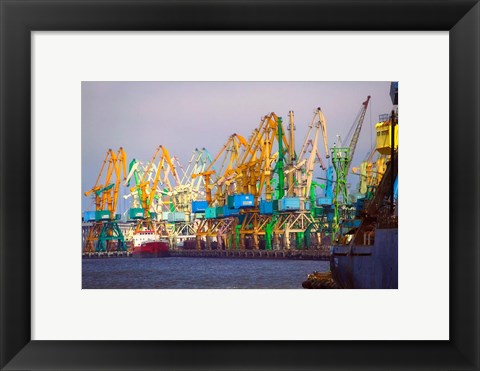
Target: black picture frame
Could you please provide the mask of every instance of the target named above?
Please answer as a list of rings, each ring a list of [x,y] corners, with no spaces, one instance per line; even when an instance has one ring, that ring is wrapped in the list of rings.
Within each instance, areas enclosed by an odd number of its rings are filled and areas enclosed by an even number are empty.
[[[479,315],[479,181],[480,32],[480,4],[471,0],[391,1],[375,0],[288,0],[254,1],[240,0],[220,1],[162,0],[156,1],[0,0],[1,53],[0,70],[1,94],[0,159],[0,284],[0,367],[5,370],[156,369],[265,369],[276,370],[349,369],[430,369],[478,370],[480,366]],[[40,30],[270,30],[380,30],[449,31],[450,49],[450,137],[449,214],[440,217],[450,217],[450,341],[264,341],[260,342],[238,341],[31,341],[31,191],[33,186],[31,182],[31,32]],[[435,124],[422,122],[418,125],[430,125],[434,136]],[[432,146],[432,162],[436,151],[446,150]],[[447,211],[447,194],[443,201]]]

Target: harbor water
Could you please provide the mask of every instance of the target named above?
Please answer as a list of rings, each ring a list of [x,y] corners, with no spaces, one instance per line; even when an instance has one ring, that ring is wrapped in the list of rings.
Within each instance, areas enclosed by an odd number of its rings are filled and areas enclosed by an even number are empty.
[[[329,270],[329,262],[325,261],[279,260],[253,259],[203,258],[162,257],[164,258],[114,258],[82,259],[82,289],[89,289],[302,289],[302,283],[306,278],[308,274],[314,271],[325,272]]]

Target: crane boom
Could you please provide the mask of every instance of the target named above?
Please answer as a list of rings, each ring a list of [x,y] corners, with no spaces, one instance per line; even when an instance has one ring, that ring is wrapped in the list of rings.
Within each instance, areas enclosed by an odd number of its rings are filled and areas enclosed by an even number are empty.
[[[369,102],[371,96],[368,96],[366,100],[362,103],[360,111],[354,124],[355,126],[355,130],[353,135],[349,146],[350,148],[350,164],[353,159],[355,151],[364,119]]]

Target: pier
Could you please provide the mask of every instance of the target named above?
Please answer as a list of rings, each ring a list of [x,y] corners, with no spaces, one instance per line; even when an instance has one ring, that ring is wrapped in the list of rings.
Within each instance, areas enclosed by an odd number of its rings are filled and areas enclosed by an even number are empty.
[[[311,250],[304,249],[302,250],[249,250],[245,249],[217,250],[187,250],[176,248],[169,251],[170,257],[206,258],[227,258],[250,259],[279,259],[302,260],[312,260],[329,261],[331,255],[330,248],[326,248]],[[131,251],[121,252],[111,251],[113,252],[95,252],[82,254],[82,257],[87,259],[92,258],[117,258],[121,257],[125,258],[132,257]]]
[[[227,250],[178,250],[170,250],[170,256],[176,257],[211,258],[236,258],[259,259],[281,259],[304,260],[319,260],[328,261],[330,258],[330,249],[308,250],[249,250],[243,249],[233,250],[235,249]]]

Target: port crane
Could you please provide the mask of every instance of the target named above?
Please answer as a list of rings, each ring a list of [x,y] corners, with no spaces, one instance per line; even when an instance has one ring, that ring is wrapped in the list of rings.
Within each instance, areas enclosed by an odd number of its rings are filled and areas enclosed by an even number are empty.
[[[347,143],[350,138],[350,143],[348,147],[343,147],[339,139],[340,145],[338,148],[335,144],[331,151],[332,155],[332,161],[336,174],[336,178],[333,202],[334,206],[333,229],[335,234],[338,230],[341,222],[341,205],[348,204],[348,197],[347,178],[359,138],[362,126],[371,96],[368,96],[366,100],[363,102],[355,120],[346,138]]]
[[[319,135],[321,131],[325,153],[325,157],[328,159],[330,157],[328,149],[327,128],[327,123],[324,115],[320,108],[316,108],[313,119],[309,125],[308,130],[299,155],[297,159],[298,163],[296,164],[292,161],[291,166],[285,173],[295,172],[296,182],[289,181],[289,195],[294,195],[306,199],[308,198],[312,182],[315,162],[319,163],[321,169],[325,170],[326,168],[320,155],[318,148]],[[294,189],[293,194],[290,190]],[[307,157],[307,152],[310,155]]]
[[[138,233],[142,230],[148,230],[157,231],[156,212],[153,206],[155,195],[165,193],[169,195],[173,194],[173,186],[171,181],[169,180],[168,175],[171,171],[175,182],[178,182],[178,176],[168,151],[164,146],[159,145],[156,150],[151,160],[148,164],[139,183],[135,187],[131,188],[132,193],[140,188],[140,206],[143,211],[143,217],[138,218],[134,234]],[[160,183],[167,188],[167,192],[158,189]],[[153,180],[149,175],[151,171],[155,174]],[[163,178],[160,174],[164,174]]]
[[[298,205],[294,205],[290,208],[286,206],[281,209],[273,230],[274,243],[274,247],[280,246],[280,239],[284,248],[290,249],[290,234],[295,234],[297,247],[302,248],[304,243],[305,231],[308,230],[308,226],[315,222],[313,209],[316,203],[311,204],[312,193],[317,183],[313,182],[314,163],[319,163],[321,168],[326,169],[318,149],[320,133],[322,135],[325,158],[329,158],[327,130],[327,125],[325,117],[319,106],[315,111],[309,126],[299,154],[297,157],[294,151],[295,145],[293,132],[294,128],[294,116],[292,111],[289,112],[290,122],[289,128],[290,134],[290,142],[288,148],[288,155],[289,161],[286,169],[284,172],[287,177],[287,196],[284,200],[285,204],[291,201],[299,200]]]
[[[192,174],[193,179],[200,177],[204,178],[205,195],[208,206],[205,212],[205,217],[198,224],[195,232],[197,249],[201,249],[201,243],[202,239],[206,239],[207,248],[211,247],[212,238],[219,238],[219,231],[222,231],[222,235],[228,235],[234,227],[234,220],[230,217],[217,217],[217,210],[225,206],[227,194],[236,188],[233,179],[235,175],[234,169],[237,168],[238,162],[248,144],[244,137],[234,132],[227,140],[213,160],[209,164],[204,171]]]
[[[203,173],[213,160],[206,147],[201,149],[196,148],[193,151],[188,164],[185,169],[175,156],[173,159],[174,164],[179,171],[180,183],[173,188],[173,193],[175,209],[173,213],[169,213],[168,220],[170,223],[171,229],[170,233],[171,239],[173,245],[188,239],[195,238],[197,228],[200,222],[192,211],[192,203],[205,196],[204,178],[196,175]]]
[[[222,187],[233,173],[233,169],[236,168],[238,160],[245,148],[248,144],[244,137],[238,134],[234,133],[228,139],[214,159],[204,171],[192,174],[192,178],[203,177],[204,181],[205,192],[206,200],[210,206],[216,205],[220,203],[224,204],[225,200],[224,197],[225,191]],[[215,190],[215,197],[212,196],[214,188]],[[218,169],[216,171],[214,165],[217,165]],[[212,176],[216,175],[215,179],[212,180]]]
[[[130,163],[128,169],[128,174],[124,183],[125,186],[129,189],[133,187],[134,190],[127,194],[123,196],[125,199],[132,198],[130,213],[129,218],[134,219],[139,215],[143,217],[143,209],[140,208],[140,201],[142,198],[142,191],[139,185],[147,167],[141,162],[134,159]],[[135,184],[134,186],[130,184],[133,178]],[[147,178],[148,180],[152,176],[151,171]]]
[[[205,196],[204,178],[198,175],[204,172],[213,160],[206,148],[199,149],[197,148],[193,150],[193,152],[186,168],[183,167],[176,157],[173,158],[176,165],[177,170],[180,169],[181,173],[178,184],[173,189],[173,193],[175,200],[176,211],[180,211],[190,215],[192,211],[192,202]]]
[[[95,207],[95,216],[93,225],[88,232],[84,249],[86,253],[111,251],[116,250],[125,250],[126,248],[124,237],[116,221],[116,210],[122,170],[123,170],[123,179],[126,179],[126,154],[121,146],[116,154],[112,149],[108,149],[95,184],[90,190],[83,194],[86,196],[94,195]],[[101,183],[101,177],[105,171],[105,180]],[[114,176],[114,181],[112,184],[112,176]]]
[[[246,236],[251,236],[254,250],[259,248],[260,236],[265,235],[265,229],[270,222],[272,216],[259,213],[260,199],[263,196],[266,202],[271,202],[275,190],[272,187],[274,170],[273,165],[275,161],[284,161],[279,159],[279,154],[284,152],[283,146],[288,147],[288,142],[284,134],[282,118],[273,112],[263,117],[258,128],[254,130],[247,147],[236,171],[237,189],[237,194],[253,196],[253,205],[241,209],[241,213],[243,220],[238,231],[238,239],[241,248],[246,247]],[[274,147],[278,147],[278,151],[274,153]],[[283,174],[281,183],[283,184]]]
[[[356,174],[360,177],[358,190],[360,194],[365,195],[366,199],[370,199],[374,190],[378,185],[381,180],[384,173],[386,169],[386,164],[387,156],[383,154],[379,154],[374,147],[366,159],[360,163],[360,166],[352,168],[352,173]]]

